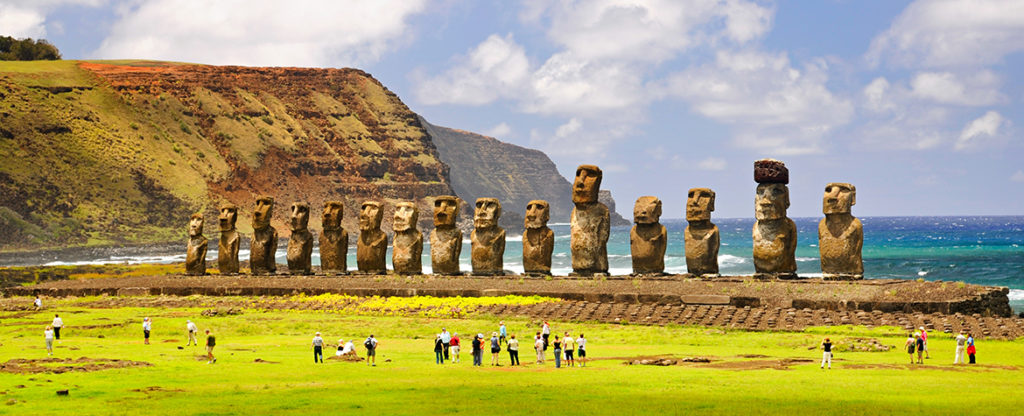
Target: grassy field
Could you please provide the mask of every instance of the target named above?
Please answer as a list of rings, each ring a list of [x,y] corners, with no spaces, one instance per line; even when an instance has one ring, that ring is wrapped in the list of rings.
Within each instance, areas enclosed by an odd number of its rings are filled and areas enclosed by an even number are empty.
[[[0,414],[448,414],[532,414],[569,412],[573,414],[678,414],[694,412],[741,414],[1016,414],[1023,404],[1024,341],[978,341],[979,365],[952,366],[954,342],[947,334],[931,334],[932,358],[923,365],[910,366],[902,347],[905,334],[894,328],[830,327],[798,332],[753,333],[701,327],[660,327],[552,321],[553,332],[586,332],[591,363],[585,368],[554,368],[549,350],[547,364],[536,366],[530,343],[539,321],[469,314],[463,320],[418,316],[376,316],[379,312],[337,311],[332,312],[260,310],[257,303],[239,315],[203,317],[203,308],[99,308],[86,304],[96,299],[49,300],[43,312],[0,312],[0,361],[46,358],[42,330],[58,312],[66,323],[62,341],[56,344],[54,358],[118,359],[145,362],[150,366],[56,373],[18,374],[0,368]],[[502,352],[502,367],[489,367],[489,352],[482,368],[472,368],[467,335],[461,364],[435,365],[433,355],[433,336],[443,326],[462,334],[496,331],[498,319],[504,319],[511,331],[525,338],[521,354],[524,367],[510,368]],[[353,337],[362,356],[361,341],[371,332],[381,340],[377,367],[328,359],[325,365],[312,363],[310,343],[314,331],[322,331],[329,346]],[[898,347],[886,352],[837,352],[832,370],[819,370],[820,350],[813,348],[827,335],[842,349],[854,338],[871,338]],[[216,364],[207,365],[201,348],[184,348],[186,318],[217,334]],[[667,356],[712,358],[712,363],[662,367],[624,364],[633,357]],[[154,332],[151,345],[142,344],[141,320],[152,317]],[[79,364],[46,363],[42,366],[89,365],[85,359]],[[68,397],[57,397],[56,390],[71,389]],[[512,298],[487,301],[523,302]]]

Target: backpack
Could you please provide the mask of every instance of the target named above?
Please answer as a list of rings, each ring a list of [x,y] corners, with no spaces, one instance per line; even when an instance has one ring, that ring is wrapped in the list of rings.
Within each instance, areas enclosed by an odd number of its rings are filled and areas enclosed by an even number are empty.
[[[371,339],[369,337],[364,343],[364,347],[369,350],[374,348],[374,345]]]
[[[911,342],[907,347],[907,352],[911,354],[912,354],[915,352],[916,342]]]

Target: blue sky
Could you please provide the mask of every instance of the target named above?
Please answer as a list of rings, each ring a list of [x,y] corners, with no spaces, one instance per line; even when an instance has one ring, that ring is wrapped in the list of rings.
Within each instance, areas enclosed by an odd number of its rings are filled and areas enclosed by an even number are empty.
[[[827,182],[851,182],[859,189],[854,215],[1024,215],[1024,142],[1021,135],[1024,91],[1019,74],[1024,73],[1024,1],[961,0],[768,2],[739,0],[553,1],[354,0],[350,1],[174,0],[0,0],[0,34],[50,39],[68,59],[145,58],[203,63],[272,66],[356,67],[370,72],[432,123],[491,135],[505,141],[545,151],[568,177],[579,163],[597,164],[605,170],[604,189],[611,189],[626,216],[638,196],[654,195],[664,200],[664,217],[683,218],[687,188],[710,187],[717,191],[716,217],[752,217],[753,211],[752,161],[766,156],[786,161],[791,173],[791,216],[821,216],[821,195]]]

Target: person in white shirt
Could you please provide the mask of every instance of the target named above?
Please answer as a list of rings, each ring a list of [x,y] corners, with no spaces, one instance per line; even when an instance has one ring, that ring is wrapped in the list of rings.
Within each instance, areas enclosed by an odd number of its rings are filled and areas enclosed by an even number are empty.
[[[346,343],[343,339],[339,339],[338,348],[337,346],[336,356],[340,357],[344,355],[355,355],[355,348],[353,343],[351,340]]]
[[[52,356],[53,348],[54,332],[51,326],[47,326],[44,332],[44,336],[47,350],[49,356]]]
[[[60,339],[60,331],[63,325],[63,321],[62,320],[57,313],[56,315],[55,313],[55,317],[52,322],[52,326],[54,330],[55,339],[59,341]]]
[[[314,356],[314,363],[317,363],[319,359],[319,363],[323,363],[323,347],[324,341],[322,337],[320,332],[316,332],[312,340],[312,344]]]
[[[37,310],[41,309],[42,305],[40,296],[38,295],[37,295],[34,300],[33,303],[35,310]]]
[[[586,340],[582,332],[579,337],[575,340],[578,347],[577,354],[578,359],[581,365],[581,367],[585,367],[586,357]]]
[[[548,342],[550,334],[550,327],[547,321],[545,321],[542,326],[541,335],[544,345],[545,352],[547,348],[549,343]]]
[[[963,330],[956,336],[956,344],[954,364],[964,364],[964,353],[967,343],[967,339],[964,335]]]
[[[151,323],[150,318],[146,317],[144,320],[142,327],[143,327],[144,335],[144,344],[150,344],[149,340],[151,331]]]
[[[187,346],[190,345],[198,346],[198,342],[196,336],[198,332],[197,326],[191,320],[187,320],[187,324],[188,338]]]
[[[535,349],[537,353],[537,361],[536,359],[537,364],[543,364],[545,358],[544,354],[545,348],[545,343],[539,332],[535,337]]]
[[[443,352],[443,358],[445,361],[449,360],[449,353],[451,341],[451,334],[445,329],[447,328],[442,328],[442,333],[441,331],[440,337],[442,342]]]

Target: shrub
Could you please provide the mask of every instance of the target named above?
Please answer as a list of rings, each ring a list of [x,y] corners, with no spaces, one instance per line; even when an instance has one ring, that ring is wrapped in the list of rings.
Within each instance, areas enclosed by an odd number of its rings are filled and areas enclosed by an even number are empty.
[[[9,61],[55,60],[61,59],[61,55],[58,49],[47,41],[43,39],[35,40],[28,38],[18,40],[8,36],[0,36],[0,60]]]

